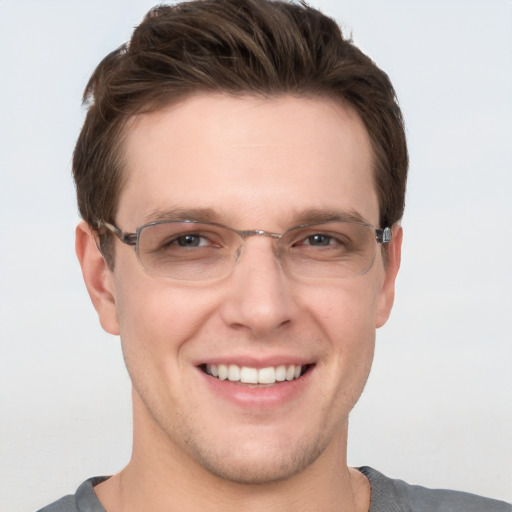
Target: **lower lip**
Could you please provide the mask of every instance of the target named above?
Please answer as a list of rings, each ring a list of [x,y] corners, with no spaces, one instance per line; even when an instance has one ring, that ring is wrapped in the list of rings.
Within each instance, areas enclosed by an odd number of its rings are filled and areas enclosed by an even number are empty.
[[[239,382],[232,382],[228,380],[221,380],[211,376],[198,369],[211,391],[223,399],[243,408],[249,408],[268,409],[280,407],[294,400],[302,393],[310,378],[314,369],[312,365],[305,374],[297,379],[290,381],[285,381],[270,385],[258,386],[250,385],[246,385]]]

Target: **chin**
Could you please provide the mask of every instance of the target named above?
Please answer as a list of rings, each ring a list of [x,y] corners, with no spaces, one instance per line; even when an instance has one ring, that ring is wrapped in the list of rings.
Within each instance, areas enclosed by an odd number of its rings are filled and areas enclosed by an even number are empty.
[[[324,451],[329,443],[318,436],[312,439],[304,439],[299,442],[294,442],[290,439],[283,443],[278,444],[275,440],[268,443],[262,441],[242,444],[242,446],[233,440],[229,445],[229,449],[218,447],[210,447],[189,438],[187,444],[189,453],[196,462],[211,474],[227,481],[238,484],[262,485],[289,479],[314,463]]]

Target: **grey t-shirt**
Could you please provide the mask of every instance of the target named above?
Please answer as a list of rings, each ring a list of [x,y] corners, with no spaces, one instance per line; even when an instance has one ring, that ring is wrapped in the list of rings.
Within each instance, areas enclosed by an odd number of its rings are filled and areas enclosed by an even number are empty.
[[[504,502],[482,497],[472,494],[448,490],[434,490],[414,485],[410,485],[401,480],[390,479],[374,469],[365,466],[358,469],[370,480],[372,492],[371,497],[371,503],[369,512],[512,512],[512,506]],[[74,495],[68,495],[42,509],[37,512],[105,512],[95,493],[93,487],[109,477],[94,477],[81,484]]]

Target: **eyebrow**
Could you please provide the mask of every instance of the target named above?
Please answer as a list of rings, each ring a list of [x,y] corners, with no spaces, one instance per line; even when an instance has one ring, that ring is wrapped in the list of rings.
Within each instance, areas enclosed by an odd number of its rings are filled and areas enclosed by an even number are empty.
[[[214,209],[208,208],[168,208],[153,210],[146,215],[143,223],[149,223],[170,220],[189,220],[197,222],[221,223],[226,217]],[[350,221],[364,223],[370,223],[361,213],[354,209],[347,210],[339,209],[306,209],[296,213],[291,216],[292,224],[296,226],[304,224],[318,224],[328,222],[337,222]]]
[[[169,208],[167,209],[159,209],[153,210],[146,215],[144,222],[147,223],[169,220],[190,220],[198,222],[219,222],[220,215],[214,210],[210,208]]]
[[[296,216],[292,217],[297,224],[318,224],[328,222],[338,222],[349,221],[365,223],[369,223],[369,221],[363,217],[363,215],[354,209],[347,210],[333,209],[309,209],[299,212]]]

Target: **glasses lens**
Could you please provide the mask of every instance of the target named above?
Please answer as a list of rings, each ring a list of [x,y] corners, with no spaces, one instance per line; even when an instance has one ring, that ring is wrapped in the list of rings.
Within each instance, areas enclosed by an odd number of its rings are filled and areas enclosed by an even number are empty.
[[[140,231],[137,249],[139,258],[144,268],[151,274],[177,280],[198,281],[222,278],[230,274],[237,260],[236,255],[244,241],[239,233],[227,227],[183,221],[149,224]],[[365,273],[372,265],[375,257],[377,244],[373,227],[352,222],[332,222],[295,228],[286,232],[279,238],[272,241],[276,245],[277,253],[284,267],[292,273],[300,277],[329,278],[343,278]],[[255,231],[241,236],[269,236],[266,232]]]
[[[233,248],[237,245],[237,236],[235,232],[223,227],[206,224],[179,221],[175,222],[158,223],[146,226],[140,231],[138,250],[139,259],[146,270],[152,274],[179,280],[187,280],[192,281],[218,278],[228,274],[231,268],[231,264]]]
[[[377,244],[375,236],[375,229],[368,225],[351,222],[332,222],[311,226],[295,228],[285,233],[282,240],[284,247],[287,251],[287,263],[291,271],[297,275],[307,277],[343,278],[365,273],[372,265],[375,257]]]

